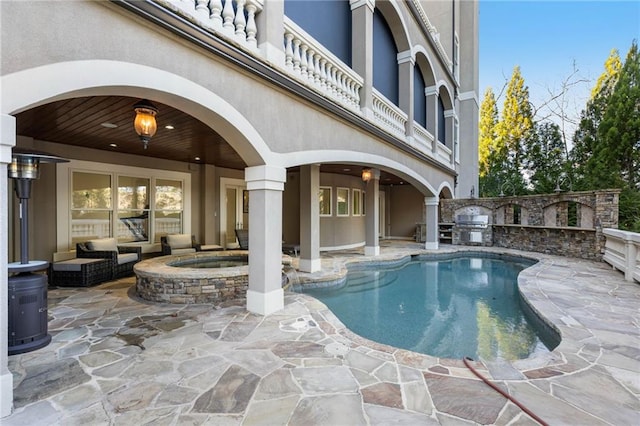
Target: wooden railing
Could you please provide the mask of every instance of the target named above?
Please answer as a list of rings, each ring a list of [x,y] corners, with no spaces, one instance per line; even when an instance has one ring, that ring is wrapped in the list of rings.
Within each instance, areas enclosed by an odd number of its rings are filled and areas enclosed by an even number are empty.
[[[611,229],[607,228],[602,231],[606,237],[605,252],[603,260],[624,273],[627,281],[636,281],[640,282],[640,234],[616,229]]]

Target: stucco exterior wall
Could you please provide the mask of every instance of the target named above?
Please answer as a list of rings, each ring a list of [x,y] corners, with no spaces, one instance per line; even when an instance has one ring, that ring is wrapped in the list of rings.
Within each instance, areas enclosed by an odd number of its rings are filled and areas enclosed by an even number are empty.
[[[37,4],[2,2],[2,75],[54,62],[99,59],[139,64],[163,70],[185,78],[200,85],[223,98],[252,125],[274,153],[289,153],[306,152],[308,156],[300,155],[284,161],[289,163],[298,161],[310,163],[313,150],[325,150],[361,152],[404,165],[433,184],[436,189],[442,181],[452,181],[451,175],[429,165],[355,127],[304,102],[293,94],[283,92],[197,48],[156,27],[103,2],[61,2],[44,14]],[[157,99],[180,109],[182,100],[157,93]],[[240,146],[234,146],[235,140],[228,140],[251,166],[255,160]],[[45,30],[53,26],[66,29],[53,35]],[[210,121],[205,123],[214,129],[225,124],[221,122]],[[126,95],[126,88],[114,88],[110,93]],[[74,25],[69,25],[69,16],[74,16]],[[369,156],[367,163],[374,165]],[[323,159],[315,155],[315,161]],[[410,182],[410,176],[403,176]]]

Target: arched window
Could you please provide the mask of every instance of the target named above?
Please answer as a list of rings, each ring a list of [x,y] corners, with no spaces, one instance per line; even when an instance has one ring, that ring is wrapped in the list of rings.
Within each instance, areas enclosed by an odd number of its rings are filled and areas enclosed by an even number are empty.
[[[446,134],[445,109],[444,104],[441,98],[442,97],[438,97],[438,130],[437,128],[438,142],[446,145]]]
[[[399,102],[397,48],[390,28],[381,13],[376,8],[373,18],[373,86],[390,101],[397,105]]]
[[[284,6],[285,15],[292,20],[299,26],[347,65],[352,67],[352,24],[350,4],[348,0],[323,1],[312,1],[286,0]]]
[[[414,121],[426,128],[427,107],[425,93],[425,83],[421,73],[419,67],[414,67]]]

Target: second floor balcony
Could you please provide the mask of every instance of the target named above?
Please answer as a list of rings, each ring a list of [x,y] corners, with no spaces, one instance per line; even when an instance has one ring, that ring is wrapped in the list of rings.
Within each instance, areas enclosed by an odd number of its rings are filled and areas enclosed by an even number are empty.
[[[412,12],[428,29],[423,38],[423,49],[408,44],[408,34],[394,34],[386,23],[398,18],[373,8],[366,2],[308,2],[308,6],[342,8],[311,18],[320,21],[312,25],[305,19],[295,19],[299,15],[288,16],[287,2],[271,2],[263,0],[153,0],[139,1],[119,0],[119,4],[199,43],[222,44],[227,52],[235,52],[313,92],[327,101],[333,110],[355,115],[395,140],[400,147],[422,158],[455,170],[458,157],[458,116],[454,94],[458,86],[458,75],[419,1],[404,2],[406,15]],[[336,53],[319,38],[327,39],[326,35],[315,37],[310,33],[319,27],[340,27],[342,21],[357,27],[359,21],[366,22],[372,15],[374,23],[374,30],[359,34],[351,27],[328,39],[331,43],[341,36],[347,40],[337,40],[350,51],[348,55]],[[406,38],[405,45],[393,41],[388,49],[377,47],[385,37],[387,41]],[[379,63],[386,56],[387,64],[394,62],[388,75]]]

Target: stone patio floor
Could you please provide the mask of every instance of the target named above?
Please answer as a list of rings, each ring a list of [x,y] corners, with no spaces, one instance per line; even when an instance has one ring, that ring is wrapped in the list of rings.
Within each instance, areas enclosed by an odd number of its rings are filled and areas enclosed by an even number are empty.
[[[308,296],[285,292],[285,310],[263,317],[246,312],[243,303],[233,306],[151,304],[136,298],[133,276],[86,289],[49,288],[49,330],[54,340],[43,349],[9,357],[9,368],[14,376],[14,413],[0,421],[4,425],[286,425],[466,425],[470,424],[531,425],[538,424],[522,410],[474,376],[460,360],[436,358],[371,342],[348,331],[323,304]],[[562,333],[562,342],[552,353],[507,364],[473,362],[476,368],[550,425],[640,425],[640,284],[625,282],[622,274],[603,263],[484,247],[485,251],[525,255],[541,260],[518,276],[521,290],[538,311]],[[358,249],[323,256],[321,273],[297,275],[300,281],[335,279],[345,272],[344,262],[370,260]],[[427,252],[418,244],[408,242],[383,242],[378,261]],[[466,248],[445,246],[439,252],[462,250]]]

